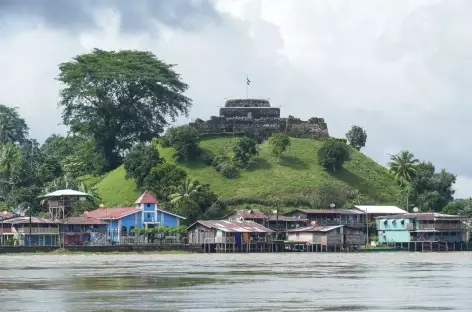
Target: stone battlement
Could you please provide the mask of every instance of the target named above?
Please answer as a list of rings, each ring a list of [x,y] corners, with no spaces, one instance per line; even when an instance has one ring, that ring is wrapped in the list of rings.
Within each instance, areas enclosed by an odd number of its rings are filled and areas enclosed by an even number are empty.
[[[220,117],[212,116],[209,120],[205,121],[198,119],[194,122],[189,124],[203,134],[211,134],[232,133],[237,134],[250,132],[262,134],[267,137],[276,132],[283,132],[295,137],[321,139],[329,137],[327,125],[323,118],[310,118],[307,122],[292,116],[285,118],[280,118],[280,109],[271,107],[269,101],[265,100],[251,99],[245,100],[229,100],[225,102],[225,107],[220,109]]]

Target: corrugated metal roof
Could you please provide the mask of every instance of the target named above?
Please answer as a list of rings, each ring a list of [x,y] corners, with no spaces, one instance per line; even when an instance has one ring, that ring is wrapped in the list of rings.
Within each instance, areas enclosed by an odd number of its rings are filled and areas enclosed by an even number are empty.
[[[286,232],[329,232],[329,231],[345,226],[343,225],[338,225],[334,226],[309,226],[300,228],[292,229],[291,229]]]
[[[74,225],[104,225],[108,223],[106,223],[97,218],[88,217],[84,216],[80,216],[82,217],[73,217],[67,218],[63,220],[63,224]]]
[[[91,211],[84,212],[84,216],[89,217],[100,219],[119,219],[128,215],[130,215],[141,211],[140,209],[128,207],[129,208],[99,208],[95,210]]]
[[[456,215],[452,215],[430,212],[426,213],[408,213],[402,214],[392,215],[377,217],[377,219],[381,218],[382,220],[387,219],[395,219],[402,218],[406,219],[427,220],[434,221],[439,220],[462,221],[464,221],[468,219],[467,217],[464,217]]]
[[[253,221],[240,221],[218,220],[199,220],[191,225],[188,229],[189,229],[196,225],[196,224],[200,224],[208,228],[220,230],[224,232],[251,233],[270,233],[275,232]]]
[[[17,224],[26,224],[30,222],[30,220],[29,216],[25,216],[23,217],[18,217],[6,220],[4,223]],[[59,221],[50,219],[35,217],[31,217],[31,223],[38,224],[54,224],[59,223]]]
[[[287,214],[290,214],[294,212],[299,211],[309,214],[361,214],[362,212],[352,209],[297,209]]]
[[[299,218],[298,218],[290,216],[279,215],[278,217],[275,215],[269,215],[271,216],[266,216],[266,220],[271,221],[277,221],[277,217],[278,219],[278,221],[289,222],[306,221],[309,219]]]
[[[265,214],[259,210],[255,210],[257,209],[253,210],[240,210],[235,212],[231,215],[228,217],[233,219],[241,217],[245,219],[262,219],[266,218]]]
[[[135,204],[158,204],[158,200],[153,196],[151,192],[144,192],[135,202]]]
[[[395,206],[387,206],[367,205],[356,205],[355,208],[356,208],[364,213],[371,214],[399,214],[406,213],[408,212],[404,210]]]

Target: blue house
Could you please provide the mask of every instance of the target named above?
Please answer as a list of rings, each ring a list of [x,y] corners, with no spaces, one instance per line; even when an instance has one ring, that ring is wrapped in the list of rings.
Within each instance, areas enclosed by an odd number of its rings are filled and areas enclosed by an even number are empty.
[[[144,192],[135,202],[136,206],[131,208],[100,208],[92,211],[86,212],[86,216],[102,220],[108,224],[108,239],[117,242],[121,241],[122,238],[134,235],[130,232],[136,228],[150,228],[162,226],[166,226],[171,227],[176,226],[180,226],[182,220],[186,219],[184,217],[159,209],[157,199],[149,192]]]
[[[407,213],[405,214],[376,217],[379,243],[399,243],[422,242],[463,242],[468,240],[465,222],[468,218],[453,215],[449,215],[437,213]]]

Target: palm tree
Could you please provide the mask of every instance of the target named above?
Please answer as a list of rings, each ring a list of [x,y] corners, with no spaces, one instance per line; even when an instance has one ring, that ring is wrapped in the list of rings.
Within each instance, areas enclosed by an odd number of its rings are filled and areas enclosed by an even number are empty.
[[[416,167],[419,162],[410,151],[403,150],[398,154],[390,156],[390,160],[389,164],[390,168],[390,172],[394,175],[395,181],[400,183],[401,186],[403,186],[405,182],[411,182],[413,178],[416,174]]]
[[[169,197],[170,204],[177,210],[182,214],[188,215],[194,209],[198,209],[200,205],[204,200],[204,190],[202,185],[198,184],[198,182],[188,177],[182,184],[177,187],[173,189],[173,193]]]

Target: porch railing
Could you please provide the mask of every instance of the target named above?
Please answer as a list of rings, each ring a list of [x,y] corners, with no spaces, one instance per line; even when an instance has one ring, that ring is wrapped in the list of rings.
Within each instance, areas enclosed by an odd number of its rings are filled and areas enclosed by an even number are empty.
[[[59,228],[38,228],[32,227],[31,229],[31,233],[34,234],[59,234]],[[17,231],[19,233],[25,234],[29,234],[30,232],[30,228],[28,227],[24,227],[26,228],[18,228]]]

